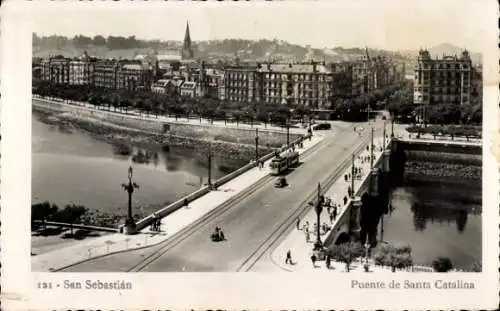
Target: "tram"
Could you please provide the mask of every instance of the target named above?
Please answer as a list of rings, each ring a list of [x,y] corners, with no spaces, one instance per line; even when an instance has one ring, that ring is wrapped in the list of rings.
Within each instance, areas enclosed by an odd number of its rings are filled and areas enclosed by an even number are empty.
[[[271,170],[270,174],[273,175],[277,175],[283,172],[292,167],[296,166],[299,162],[299,153],[295,151],[291,151],[293,152],[288,152],[284,154],[273,159],[272,160],[270,164],[270,168]]]

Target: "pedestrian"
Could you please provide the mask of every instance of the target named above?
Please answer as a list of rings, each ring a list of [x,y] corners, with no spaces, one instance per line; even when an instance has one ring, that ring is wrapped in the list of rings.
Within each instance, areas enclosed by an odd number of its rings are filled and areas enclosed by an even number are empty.
[[[157,220],[157,231],[162,231],[160,230],[161,224],[161,220],[159,217]]]
[[[289,249],[286,254],[286,257],[285,264],[292,264],[292,261],[291,252]]]
[[[337,212],[337,207],[335,206],[332,212],[333,220],[335,221],[337,216],[338,210]]]
[[[301,218],[297,217],[296,222],[296,226],[297,230],[300,230],[300,219]]]
[[[331,265],[331,259],[330,255],[327,255],[326,258],[325,262],[327,270],[328,269],[330,269]]]
[[[344,178],[347,183],[348,179],[347,174],[345,174],[344,177]]]
[[[156,216],[153,212],[152,219],[150,227],[150,230],[153,231],[155,230],[155,226]]]
[[[330,221],[332,225],[334,220],[334,216],[333,212],[329,214],[330,216]]]
[[[344,196],[343,199],[344,205],[346,205],[347,201],[348,200],[346,196]]]
[[[316,268],[316,262],[317,258],[315,254],[312,254],[311,259],[312,263],[314,268]]]

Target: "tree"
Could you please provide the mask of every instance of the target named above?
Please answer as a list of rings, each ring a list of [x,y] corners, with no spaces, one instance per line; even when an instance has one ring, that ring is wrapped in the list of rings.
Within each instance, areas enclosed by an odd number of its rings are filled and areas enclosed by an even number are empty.
[[[446,272],[450,271],[453,267],[451,260],[447,257],[438,257],[432,262],[432,266],[435,272]]]
[[[77,223],[81,222],[81,217],[87,212],[87,208],[84,207],[84,206],[72,204],[67,204],[64,209],[57,212],[52,215],[52,220],[59,222],[68,223],[72,225],[75,223]],[[73,228],[71,225],[71,235],[73,235]]]
[[[106,39],[101,35],[97,35],[93,37],[93,44],[97,46],[102,46],[106,45]]]
[[[42,225],[45,230],[45,221],[52,215],[58,211],[58,209],[57,205],[53,204],[51,205],[49,202],[45,201],[46,202],[38,203],[32,205],[31,212],[31,221],[32,229],[37,227],[36,226],[35,221],[36,220],[42,221]]]
[[[402,245],[384,244],[379,248],[374,257],[375,263],[378,265],[390,267],[393,273],[398,269],[402,269],[413,266],[413,260],[411,254],[411,247],[407,245]]]
[[[333,260],[345,263],[347,272],[348,271],[349,273],[350,265],[355,259],[364,256],[364,250],[361,244],[356,242],[350,242],[344,243],[338,245],[334,245],[330,247],[327,251],[327,253]]]

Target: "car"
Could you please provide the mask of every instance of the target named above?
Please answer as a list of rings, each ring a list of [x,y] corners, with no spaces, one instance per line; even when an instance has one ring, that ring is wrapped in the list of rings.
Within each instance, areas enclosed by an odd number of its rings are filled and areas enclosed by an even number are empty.
[[[330,130],[331,128],[331,124],[329,123],[320,123],[313,126],[314,131],[315,130]]]
[[[281,188],[287,186],[287,181],[285,177],[278,177],[274,185],[277,188]]]

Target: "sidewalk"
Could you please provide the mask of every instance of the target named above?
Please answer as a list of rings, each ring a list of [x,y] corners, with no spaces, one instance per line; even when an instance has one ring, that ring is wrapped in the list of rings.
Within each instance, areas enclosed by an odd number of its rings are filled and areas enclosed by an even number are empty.
[[[230,128],[237,128],[254,130],[257,128],[263,131],[270,131],[286,133],[286,128],[267,124],[252,124],[239,122],[238,125],[234,122],[226,122],[214,119],[213,124],[210,120],[202,118],[200,123],[200,118],[190,118],[189,120],[184,116],[178,118],[165,116],[159,116],[157,117],[152,114],[148,115],[144,113],[133,110],[128,110],[127,114],[119,112],[119,110],[114,111],[114,107],[107,111],[107,108],[99,109],[89,103],[83,102],[68,101],[70,102],[47,99],[33,95],[33,99],[50,102],[52,102],[70,107],[84,108],[89,110],[102,112],[127,117],[133,119],[160,121],[176,124],[188,124],[202,126],[210,126]],[[307,134],[307,128],[290,127],[288,131],[292,134]]]
[[[212,191],[200,198],[189,203],[188,207],[184,207],[161,219],[160,232],[152,232],[149,226],[137,234],[128,236],[121,234],[112,234],[83,241],[73,245],[38,255],[32,257],[32,271],[45,271],[56,270],[79,262],[113,253],[151,246],[163,242],[182,229],[247,188],[269,173],[270,160],[265,163],[264,169],[254,168],[219,187],[217,191]],[[321,141],[324,134],[320,134],[314,134],[310,142],[307,138],[304,142],[303,148],[295,148],[301,154]],[[329,135],[335,135],[335,133],[330,132]]]
[[[322,271],[326,271],[325,261],[316,262],[316,267],[314,268],[310,259],[313,247],[316,240],[316,233],[314,226],[317,218],[315,210],[312,206],[309,211],[300,218],[300,229],[294,229],[270,255],[271,261],[277,265],[280,269],[291,272],[306,271],[310,271],[315,268]],[[321,217],[321,223],[325,222],[333,228],[346,210],[345,207],[350,204],[350,200],[347,201],[347,205],[343,205],[343,197],[348,196],[347,189],[351,184],[350,180],[346,182],[343,175],[351,173],[351,164],[326,192],[324,197],[331,198],[333,204],[337,204],[338,213],[336,219],[331,223],[327,210],[324,207]],[[354,181],[354,191],[358,191],[360,185],[367,176],[370,171],[370,160],[362,162],[358,156],[355,160],[355,167],[361,168],[361,178]],[[374,139],[374,164],[382,153],[380,149],[383,143],[383,137],[381,136]],[[345,271],[345,264],[340,262],[336,262],[332,260],[331,265],[330,272],[334,272]],[[351,264],[351,271],[364,271],[363,263],[359,261]],[[306,242],[306,234],[302,226],[308,221],[310,235],[309,242]],[[292,264],[285,264],[287,250],[291,250]],[[376,267],[371,263],[370,271],[381,270],[387,271],[387,269],[382,267]],[[364,147],[362,152],[357,155],[362,157],[371,155]],[[331,230],[321,236],[322,242],[327,237]]]

